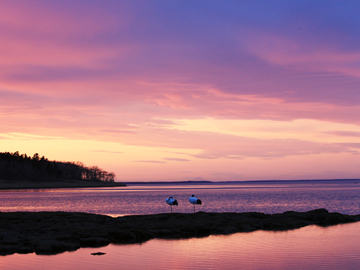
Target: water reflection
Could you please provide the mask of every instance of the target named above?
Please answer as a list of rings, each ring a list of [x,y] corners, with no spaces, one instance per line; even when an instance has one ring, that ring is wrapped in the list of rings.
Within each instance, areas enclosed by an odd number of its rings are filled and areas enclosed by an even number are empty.
[[[359,214],[360,185],[349,184],[339,185],[331,184],[313,185],[288,184],[284,185],[276,184],[271,186],[263,184],[250,186],[238,185],[192,185],[188,186],[180,185],[173,185],[139,186],[120,188],[62,189],[52,190],[44,190],[40,192],[27,191],[29,192],[14,191],[0,192],[0,211],[6,212],[11,211],[61,211],[84,212],[117,216],[139,214],[153,214],[169,212],[169,208],[164,199],[173,195],[178,201],[180,206],[173,208],[174,212],[191,213],[194,209],[187,199],[193,194],[200,196],[203,203],[196,207],[196,211],[215,212],[248,212],[252,211],[270,213],[280,213],[286,211],[306,211],[324,207],[331,212],[339,212],[345,214]]]
[[[360,250],[360,223],[355,223],[325,228],[310,226],[296,230],[284,232],[272,232],[260,231],[249,233],[241,233],[225,236],[214,236],[198,239],[194,238],[182,240],[163,240],[155,239],[140,245],[111,245],[102,248],[90,249],[85,248],[74,252],[68,252],[53,256],[39,256],[32,254],[22,255],[18,254],[2,257],[0,261],[0,269],[19,269],[24,268],[30,270],[43,268],[48,269],[144,269],[155,270],[168,269],[256,269],[357,269],[360,262],[359,254]],[[100,251],[107,253],[102,256],[92,256],[91,253]]]

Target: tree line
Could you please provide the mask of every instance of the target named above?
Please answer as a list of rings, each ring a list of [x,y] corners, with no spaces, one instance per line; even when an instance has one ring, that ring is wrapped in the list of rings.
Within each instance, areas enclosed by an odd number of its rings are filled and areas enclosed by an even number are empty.
[[[6,180],[25,181],[39,182],[52,181],[56,181],[77,180],[99,182],[103,181],[106,182],[114,182],[115,174],[112,172],[108,172],[96,166],[86,167],[82,162],[70,162],[50,161],[43,156],[41,158],[38,153],[34,154],[32,157],[22,153],[21,156],[18,151],[13,153],[7,152],[0,152],[0,179]]]

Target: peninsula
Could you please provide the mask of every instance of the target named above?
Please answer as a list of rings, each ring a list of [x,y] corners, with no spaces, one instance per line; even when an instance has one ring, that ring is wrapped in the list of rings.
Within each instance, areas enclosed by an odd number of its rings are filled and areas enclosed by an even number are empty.
[[[198,237],[204,237],[216,234],[230,234],[240,232],[250,232],[258,230],[281,231],[294,229],[310,225],[327,226],[360,221],[360,215],[345,215],[338,213],[330,213],[325,209],[319,209],[306,212],[285,212],[281,214],[266,214],[257,212],[237,213],[212,213],[200,212],[192,214],[181,213],[127,216],[114,218],[109,216],[85,213],[67,212],[0,212],[0,255],[6,255],[18,253],[55,254],[67,251],[73,251],[83,247],[98,247],[105,246],[111,243],[118,244],[124,244],[141,243],[154,238],[175,239]]]
[[[41,158],[38,153],[35,154],[31,157],[24,154],[6,152],[2,152],[0,155],[0,189],[26,189],[49,188],[68,188],[91,187],[103,187],[124,186],[126,185],[115,181],[115,174],[112,172],[108,172],[96,166],[86,167],[82,162],[73,162],[51,161],[43,156]]]

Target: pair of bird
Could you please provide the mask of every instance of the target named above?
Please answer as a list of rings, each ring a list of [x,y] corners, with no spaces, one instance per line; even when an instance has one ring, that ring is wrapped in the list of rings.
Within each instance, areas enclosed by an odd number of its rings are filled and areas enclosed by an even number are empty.
[[[192,205],[193,203],[194,209],[194,214],[195,212],[195,205],[197,204],[201,205],[201,203],[202,203],[200,199],[196,198],[194,194],[190,197],[189,196],[189,201]],[[176,200],[171,196],[165,200],[167,204],[169,204],[171,208],[171,214],[172,212],[172,206],[174,205],[178,206],[178,204],[177,200]]]

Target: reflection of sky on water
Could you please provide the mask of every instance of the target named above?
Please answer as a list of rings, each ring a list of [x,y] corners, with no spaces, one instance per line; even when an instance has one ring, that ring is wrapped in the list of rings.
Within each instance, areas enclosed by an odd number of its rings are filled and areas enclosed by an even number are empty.
[[[0,261],[0,266],[2,270],[23,268],[28,270],[43,269],[63,270],[72,269],[125,269],[129,270],[146,269],[152,270],[173,269],[241,269],[245,270],[250,269],[356,269],[360,262],[359,252],[360,248],[360,223],[353,223],[325,228],[314,226],[310,226],[295,230],[283,232],[274,232],[258,231],[250,233],[241,233],[225,236],[212,236],[204,238],[197,238],[178,240],[151,240],[143,244],[127,245],[111,245],[101,248],[85,248],[72,252],[67,252],[53,256],[38,256],[34,254],[19,255],[19,254],[2,257]],[[91,253],[100,251],[107,253],[102,256],[91,256]]]
[[[167,197],[172,196],[178,200],[179,206],[173,207],[173,212],[191,213],[194,209],[188,201],[189,195],[194,194],[202,200],[203,204],[196,206],[196,211],[215,212],[247,212],[252,211],[270,213],[278,213],[286,211],[306,211],[319,208],[325,208],[332,212],[339,212],[345,214],[359,214],[360,185],[349,183],[342,185],[332,183],[330,184],[292,184],[277,184],[271,185],[263,184],[247,186],[240,185],[148,185],[111,188],[69,189],[53,189],[38,191],[13,191],[1,192],[0,201],[0,211],[6,212],[11,211],[65,211],[107,214],[113,216],[118,216],[136,214],[152,214],[170,212],[170,207],[164,202]]]

